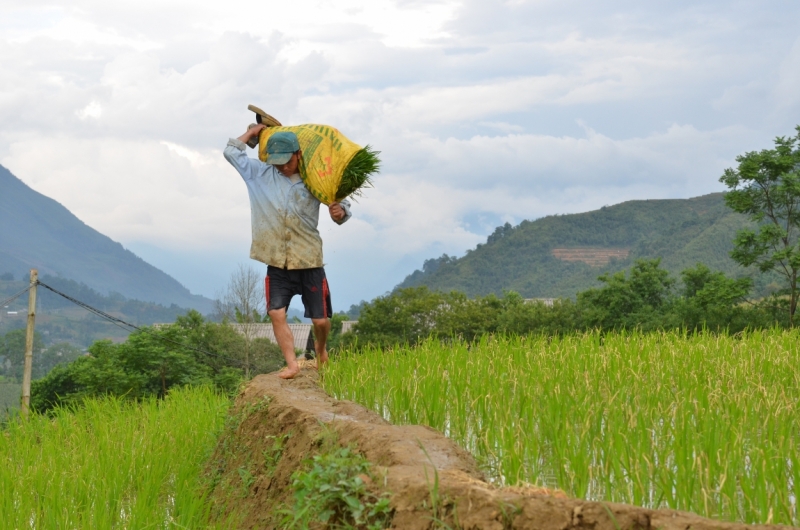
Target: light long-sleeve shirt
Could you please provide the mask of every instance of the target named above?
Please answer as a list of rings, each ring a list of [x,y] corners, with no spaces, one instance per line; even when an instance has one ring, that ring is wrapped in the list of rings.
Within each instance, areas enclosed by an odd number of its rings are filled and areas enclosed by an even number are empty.
[[[312,195],[298,175],[290,178],[282,174],[274,166],[246,156],[246,144],[236,139],[230,139],[224,151],[224,156],[236,169],[245,181],[250,199],[252,236],[250,257],[269,265],[286,269],[305,269],[323,266],[322,242],[318,229],[320,201]],[[349,201],[344,200],[340,202],[346,215],[338,224],[346,222],[351,216]]]

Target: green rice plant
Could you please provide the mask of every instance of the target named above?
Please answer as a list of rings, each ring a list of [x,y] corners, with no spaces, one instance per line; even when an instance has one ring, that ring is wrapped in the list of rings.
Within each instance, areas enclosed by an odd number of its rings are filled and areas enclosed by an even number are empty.
[[[207,507],[202,494],[201,475],[204,462],[215,445],[217,435],[223,425],[230,400],[208,388],[195,387],[171,391],[164,400],[149,399],[136,403],[114,397],[86,400],[82,406],[74,409],[57,408],[51,416],[32,415],[28,420],[19,419],[7,423],[0,437],[0,528],[73,529],[115,528],[206,528]]]
[[[762,330],[732,336],[673,332],[644,334],[639,332],[591,333],[560,337],[485,337],[475,343],[427,341],[413,348],[373,349],[341,353],[328,369],[324,382],[325,389],[335,397],[357,401],[397,424],[425,424],[440,430],[474,455],[497,484],[531,483],[558,488],[580,498],[686,510],[714,518],[751,523],[779,523],[797,525],[800,487],[800,331]]]
[[[339,201],[349,196],[360,196],[364,187],[371,187],[371,182],[370,177],[379,171],[380,167],[379,151],[376,151],[368,145],[356,152],[356,153],[345,168],[336,195],[336,201]]]

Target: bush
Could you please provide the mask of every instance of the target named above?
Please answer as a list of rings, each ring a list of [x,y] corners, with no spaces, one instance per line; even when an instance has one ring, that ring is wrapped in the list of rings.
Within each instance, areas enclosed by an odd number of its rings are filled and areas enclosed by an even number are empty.
[[[32,383],[31,405],[34,410],[45,412],[61,404],[79,402],[89,396],[114,395],[136,400],[152,396],[164,397],[171,388],[189,385],[212,385],[221,390],[231,393],[236,391],[244,376],[245,339],[228,325],[206,322],[199,313],[192,311],[185,316],[179,317],[175,324],[158,329],[150,328],[131,334],[126,342],[114,345],[111,341],[97,341],[89,349],[89,354],[70,363],[57,366],[45,377]],[[278,347],[265,339],[256,339],[250,346],[250,374],[271,372],[283,366],[283,360]]]
[[[559,299],[549,306],[539,301],[524,300],[518,293],[507,292],[501,297],[494,295],[469,299],[464,293],[454,292],[446,293],[431,291],[426,286],[400,289],[362,305],[359,320],[352,332],[341,337],[342,347],[358,348],[370,345],[384,348],[398,344],[414,345],[432,336],[447,340],[456,338],[470,342],[484,335],[496,333],[561,335],[593,329],[605,330],[622,329],[656,330],[677,329],[737,332],[749,328],[766,328],[781,322],[785,300],[774,298],[755,305],[745,300],[753,284],[748,278],[732,279],[701,264],[682,272],[680,284],[660,267],[660,260],[638,260],[629,271],[598,277],[604,285],[577,294],[577,300]]]

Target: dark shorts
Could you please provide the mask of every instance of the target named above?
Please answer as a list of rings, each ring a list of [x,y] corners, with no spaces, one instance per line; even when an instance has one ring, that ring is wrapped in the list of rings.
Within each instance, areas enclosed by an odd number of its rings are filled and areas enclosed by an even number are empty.
[[[287,308],[294,295],[300,294],[305,310],[305,318],[318,319],[332,316],[331,298],[325,273],[322,267],[307,269],[286,270],[268,265],[267,275],[265,285],[266,302],[268,310]]]

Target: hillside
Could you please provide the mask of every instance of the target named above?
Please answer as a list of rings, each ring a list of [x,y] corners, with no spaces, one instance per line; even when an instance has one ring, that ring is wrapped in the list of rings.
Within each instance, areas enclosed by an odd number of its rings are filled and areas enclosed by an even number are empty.
[[[700,262],[733,276],[748,274],[729,257],[735,232],[749,223],[744,217],[734,213],[725,206],[722,192],[688,199],[631,201],[585,213],[545,217],[534,221],[524,221],[517,226],[506,225],[497,229],[484,244],[480,244],[460,258],[446,256],[426,261],[422,269],[410,274],[398,287],[407,287],[425,285],[435,290],[458,290],[474,296],[513,290],[527,297],[572,297],[579,291],[598,285],[597,277],[603,273],[626,269],[638,258],[662,258],[662,265],[675,274]],[[755,278],[757,292],[765,292],[768,279],[758,274]]]
[[[204,297],[192,294],[175,279],[149,264],[111,239],[86,225],[59,203],[31,189],[0,165],[0,261],[0,273],[10,272],[17,280],[31,268],[37,268],[41,275],[59,276],[82,283],[103,294],[118,293],[127,298],[197,309],[205,313],[211,311],[211,301]]]

